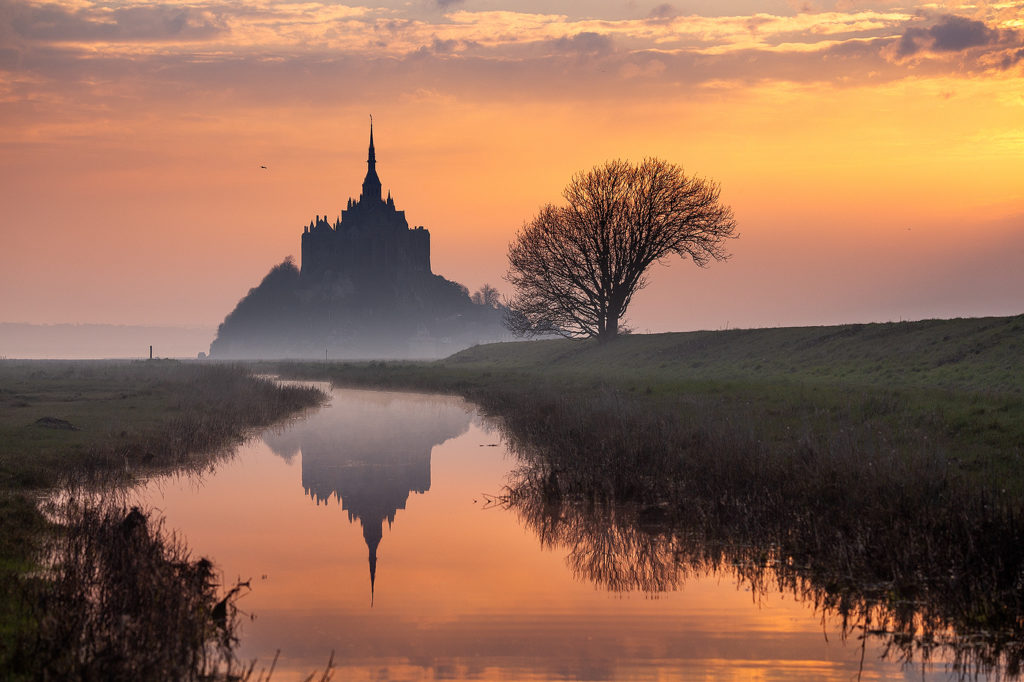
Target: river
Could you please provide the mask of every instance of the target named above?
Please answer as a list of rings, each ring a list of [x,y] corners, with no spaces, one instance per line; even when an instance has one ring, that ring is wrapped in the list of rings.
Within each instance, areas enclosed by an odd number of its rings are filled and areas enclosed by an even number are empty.
[[[213,559],[226,586],[249,581],[237,604],[241,621],[238,657],[265,670],[280,650],[273,680],[292,680],[323,669],[333,651],[336,680],[388,679],[761,680],[945,679],[952,675],[941,662],[922,668],[884,659],[882,642],[843,634],[838,619],[791,595],[770,588],[754,591],[727,570],[690,571],[641,590],[587,578],[571,560],[564,545],[548,542],[519,514],[496,502],[517,463],[497,433],[467,402],[455,397],[328,388],[331,404],[250,441],[201,477],[167,476],[152,479],[133,493],[136,502],[156,509],[198,555]]]

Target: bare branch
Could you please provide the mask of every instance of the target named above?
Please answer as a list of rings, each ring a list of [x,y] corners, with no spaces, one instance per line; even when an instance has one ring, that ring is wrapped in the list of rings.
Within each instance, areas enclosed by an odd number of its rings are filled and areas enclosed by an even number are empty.
[[[566,206],[545,205],[533,220],[525,224],[508,250],[509,269],[505,277],[516,289],[505,324],[516,334],[551,334],[613,338],[620,330],[620,323],[634,294],[646,286],[645,271],[653,264],[673,254],[690,258],[700,267],[729,257],[724,241],[738,236],[732,210],[720,203],[720,186],[708,180],[686,176],[680,166],[649,157],[637,166],[618,159],[574,176],[563,192]]]

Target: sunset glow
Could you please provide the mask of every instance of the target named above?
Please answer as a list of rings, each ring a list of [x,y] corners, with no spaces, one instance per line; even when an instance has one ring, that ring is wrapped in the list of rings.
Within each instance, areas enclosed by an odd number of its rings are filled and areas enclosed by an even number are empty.
[[[637,331],[831,323],[1020,313],[1024,277],[1024,2],[892,2],[881,0],[630,2],[499,2],[495,0],[387,0],[367,7],[318,2],[3,0],[0,20],[0,322],[217,325],[246,291],[288,254],[298,256],[301,230],[316,214],[336,217],[364,175],[369,114],[374,116],[379,176],[411,223],[431,230],[433,270],[474,290],[489,282],[507,294],[505,254],[515,231],[545,203],[557,200],[570,175],[612,158],[661,157],[721,183],[723,200],[734,208],[740,233],[731,260],[702,270],[676,259],[659,268],[626,316]]]

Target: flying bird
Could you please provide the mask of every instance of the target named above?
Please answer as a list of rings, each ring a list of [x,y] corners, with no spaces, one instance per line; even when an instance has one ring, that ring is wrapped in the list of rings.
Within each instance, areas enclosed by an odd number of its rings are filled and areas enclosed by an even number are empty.
[[[263,169],[267,169],[267,166],[265,165],[260,165],[260,168]]]

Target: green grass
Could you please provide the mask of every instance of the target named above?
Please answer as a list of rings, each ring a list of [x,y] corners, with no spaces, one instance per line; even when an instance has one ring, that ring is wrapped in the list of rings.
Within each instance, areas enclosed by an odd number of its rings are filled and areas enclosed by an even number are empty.
[[[53,530],[36,505],[42,495],[62,485],[76,483],[112,485],[130,483],[135,477],[169,469],[209,466],[213,454],[244,439],[254,428],[274,423],[300,410],[319,404],[325,398],[319,390],[301,387],[283,387],[237,366],[167,361],[125,362],[0,361],[0,588],[0,673],[10,660],[16,641],[24,641],[39,621],[37,604],[27,595],[25,575],[38,571],[42,547]]]
[[[1024,316],[877,324],[638,335],[628,335],[604,346],[588,340],[557,340],[477,346],[436,362],[296,363],[273,365],[274,369],[296,377],[329,378],[341,384],[386,386],[455,393],[486,402],[487,397],[520,393],[578,395],[610,390],[633,403],[678,419],[704,418],[725,428],[744,428],[751,439],[784,448],[801,441],[825,450],[838,439],[852,439],[900,449],[925,447],[992,489],[1024,496]]]
[[[241,440],[251,428],[267,425],[295,411],[318,403],[323,398],[318,391],[296,387],[279,387],[269,380],[254,377],[238,366],[167,361],[141,362],[7,362],[0,364],[0,488],[17,490],[52,487],[63,477],[95,471],[106,477],[121,474],[130,476],[135,469],[183,465],[196,456]]]
[[[775,328],[625,336],[605,346],[586,340],[561,340],[477,346],[440,361],[443,366],[508,371],[530,371],[545,366],[563,372],[594,376],[596,372],[613,382],[693,383],[698,381],[839,384],[852,387],[899,386],[977,392],[1002,392],[1020,395],[1024,389],[1024,316],[1004,318],[983,318],[818,327]]]
[[[927,656],[931,650],[948,652],[961,671],[998,672],[1015,679],[1024,663],[1024,367],[1024,317],[627,336],[605,345],[565,340],[479,346],[434,363],[285,363],[272,366],[287,376],[330,379],[338,384],[437,391],[464,395],[496,419],[520,463],[499,503],[515,512],[546,543],[563,551],[576,575],[610,589],[668,590],[691,570],[727,571],[756,592],[772,583],[842,618],[850,633],[874,631],[897,657]]]

